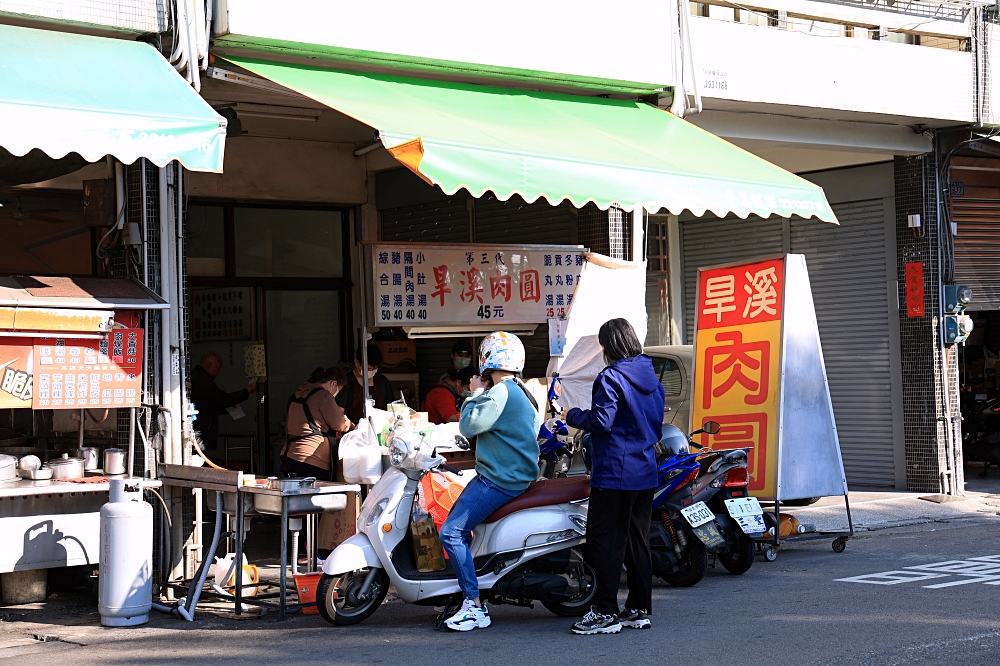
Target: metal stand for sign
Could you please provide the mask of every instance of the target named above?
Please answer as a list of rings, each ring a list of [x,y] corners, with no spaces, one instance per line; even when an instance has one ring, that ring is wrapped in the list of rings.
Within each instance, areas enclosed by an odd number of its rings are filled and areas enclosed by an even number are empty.
[[[844,494],[844,498],[848,524],[848,532],[810,532],[791,534],[784,537],[780,537],[780,512],[781,504],[780,500],[775,500],[773,514],[767,514],[775,521],[772,527],[774,535],[767,535],[754,539],[756,543],[758,552],[762,552],[766,561],[772,562],[777,559],[778,553],[784,542],[790,539],[797,541],[821,540],[834,537],[831,545],[834,552],[841,553],[845,551],[849,540],[853,538],[854,531],[848,495]]]

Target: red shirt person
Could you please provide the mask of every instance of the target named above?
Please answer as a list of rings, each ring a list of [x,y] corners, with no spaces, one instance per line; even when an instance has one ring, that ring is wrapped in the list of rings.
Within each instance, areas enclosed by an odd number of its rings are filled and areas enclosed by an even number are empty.
[[[475,372],[473,368],[467,367],[460,370],[450,370],[435,387],[431,389],[425,397],[423,408],[428,414],[428,419],[431,423],[440,424],[460,421],[459,407],[470,392],[470,381]]]

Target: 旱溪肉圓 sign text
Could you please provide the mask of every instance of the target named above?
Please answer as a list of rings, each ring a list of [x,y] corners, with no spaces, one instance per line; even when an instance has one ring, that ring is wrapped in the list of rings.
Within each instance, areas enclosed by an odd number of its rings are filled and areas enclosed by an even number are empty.
[[[584,250],[577,246],[520,246],[381,244],[372,246],[373,283],[375,326],[398,326],[458,325],[491,322],[502,324],[543,323],[549,318],[566,316],[584,266]]]

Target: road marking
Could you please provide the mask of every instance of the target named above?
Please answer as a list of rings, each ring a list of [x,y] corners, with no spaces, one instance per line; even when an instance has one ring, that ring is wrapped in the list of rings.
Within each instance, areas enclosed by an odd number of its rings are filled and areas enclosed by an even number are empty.
[[[922,586],[927,589],[938,589],[977,583],[988,585],[1000,585],[1000,555],[992,555],[960,560],[950,560],[922,565],[906,567],[902,570],[896,570],[837,579],[834,581],[879,585],[895,585],[904,583],[924,581],[937,578],[958,577],[948,581]]]

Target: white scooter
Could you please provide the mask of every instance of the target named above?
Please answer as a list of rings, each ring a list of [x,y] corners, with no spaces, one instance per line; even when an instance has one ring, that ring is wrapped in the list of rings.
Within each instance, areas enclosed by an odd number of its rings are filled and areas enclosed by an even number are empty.
[[[390,439],[389,456],[392,465],[368,493],[357,522],[358,532],[338,546],[325,561],[316,599],[319,612],[331,624],[348,625],[364,621],[380,607],[391,584],[402,601],[429,606],[445,606],[437,627],[461,604],[462,594],[450,560],[443,571],[421,572],[417,569],[410,526],[412,509],[421,477],[438,469],[462,475],[416,434],[397,426]],[[496,511],[475,529],[471,547],[482,597],[493,604],[512,604],[531,607],[535,600],[557,615],[573,618],[585,614],[595,593],[594,572],[582,559],[589,495],[589,476],[537,480],[527,491]]]

